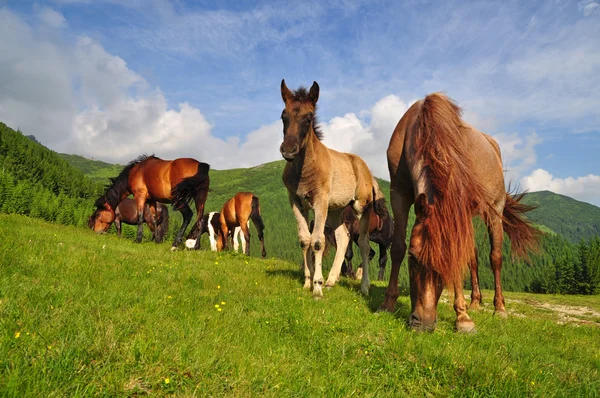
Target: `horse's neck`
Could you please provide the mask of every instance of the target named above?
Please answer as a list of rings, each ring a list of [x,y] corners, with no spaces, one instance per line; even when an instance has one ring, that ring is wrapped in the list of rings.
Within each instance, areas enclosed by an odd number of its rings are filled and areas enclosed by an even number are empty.
[[[307,169],[311,173],[323,163],[318,160],[322,160],[326,155],[327,148],[317,137],[312,131],[307,143],[296,158],[294,159],[293,164],[294,169],[298,175],[304,175],[304,173]]]

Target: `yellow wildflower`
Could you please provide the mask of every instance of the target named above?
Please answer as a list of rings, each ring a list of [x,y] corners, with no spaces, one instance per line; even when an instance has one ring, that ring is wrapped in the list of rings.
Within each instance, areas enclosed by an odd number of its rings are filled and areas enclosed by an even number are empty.
[[[220,289],[222,287],[219,285],[218,284],[217,289]]]
[[[20,338],[21,333],[20,332],[16,332],[15,335],[15,337],[16,339]]]
[[[219,308],[219,304],[215,304],[215,306],[214,304],[215,308]]]
[[[170,379],[169,378],[165,378],[164,380],[165,384],[169,384],[170,383]]]
[[[221,305],[225,305],[227,303],[223,301],[222,300]]]
[[[216,309],[220,312],[222,311],[222,308],[220,308]]]

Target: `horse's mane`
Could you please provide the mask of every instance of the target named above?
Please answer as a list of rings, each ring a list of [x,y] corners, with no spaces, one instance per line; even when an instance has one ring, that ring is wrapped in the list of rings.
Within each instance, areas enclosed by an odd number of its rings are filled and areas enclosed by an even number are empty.
[[[121,195],[128,190],[128,177],[131,170],[135,165],[149,158],[153,158],[160,159],[152,155],[141,154],[137,159],[133,160],[126,166],[123,169],[117,177],[109,178],[110,182],[106,187],[105,194],[97,199],[94,204],[97,208],[103,208],[105,203],[109,204],[114,211],[119,204],[121,197]]]
[[[293,92],[293,101],[301,102],[312,103],[312,101],[309,96],[309,91],[305,86],[300,86],[297,90]],[[319,125],[316,113],[317,109],[316,103],[314,105],[313,129],[316,136],[319,140],[323,140],[323,134]]]
[[[474,250],[474,232],[472,218],[478,206],[487,211],[488,206],[484,205],[487,192],[484,182],[474,178],[472,170],[476,167],[469,156],[470,146],[468,141],[467,128],[461,120],[462,111],[454,101],[441,93],[434,93],[426,97],[422,103],[421,108],[409,134],[415,157],[422,162],[422,173],[430,184],[432,201],[428,215],[424,222],[424,236],[421,254],[419,259],[421,263],[439,274],[447,284],[462,283],[463,272]]]

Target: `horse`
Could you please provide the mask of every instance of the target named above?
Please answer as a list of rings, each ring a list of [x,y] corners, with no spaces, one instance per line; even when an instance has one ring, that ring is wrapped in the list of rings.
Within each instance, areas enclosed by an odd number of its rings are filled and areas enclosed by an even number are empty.
[[[541,233],[522,215],[532,208],[520,203],[523,195],[513,195],[506,190],[499,146],[493,138],[479,131],[462,120],[462,111],[454,101],[441,93],[433,93],[418,101],[410,107],[400,120],[391,137],[387,152],[391,195],[390,200],[395,223],[393,242],[391,250],[392,266],[390,280],[380,309],[393,312],[398,295],[398,272],[406,251],[406,232],[409,209],[414,202],[416,220],[412,230],[409,246],[409,269],[411,308],[409,326],[415,330],[433,331],[437,323],[437,305],[444,285],[455,288],[454,308],[457,316],[455,325],[457,332],[475,331],[475,325],[468,315],[462,288],[464,269],[475,257],[473,216],[481,216],[487,225],[491,244],[490,261],[495,277],[494,313],[506,313],[500,280],[503,232],[506,232],[511,242],[512,251],[516,256],[525,257],[538,246]]]
[[[118,204],[113,218],[110,211],[103,209],[98,211],[107,213],[98,217],[97,222],[102,225],[101,232],[106,232],[112,223],[114,222],[117,231],[117,235],[121,237],[122,228],[121,224],[137,225],[137,220],[138,216],[136,202],[130,198],[126,198]],[[169,217],[167,206],[160,203],[154,203],[151,205],[145,202],[144,209],[144,220],[152,233],[152,238],[157,243],[161,243],[168,231]],[[95,226],[91,216],[88,220],[88,225],[91,229]]]
[[[264,244],[264,225],[260,211],[259,198],[251,192],[238,192],[230,199],[226,201],[221,210],[219,215],[220,225],[217,235],[217,251],[227,249],[230,232],[239,227],[243,235],[241,240],[242,244],[242,251],[249,256],[250,242],[249,222],[251,219],[257,230],[262,249],[261,254],[264,259],[266,256],[266,252]],[[234,233],[234,250],[237,250],[237,238]]]
[[[209,236],[209,240],[212,251],[217,251],[217,244],[218,232],[220,228],[220,212],[211,212],[203,216],[203,229],[197,233],[198,238],[206,232]],[[194,235],[196,226],[195,224],[194,227],[190,233],[185,243],[186,247],[190,248],[194,248],[196,244],[196,239],[189,238]],[[235,229],[233,234],[234,250],[237,251],[239,247],[238,238],[241,229],[238,225]],[[229,237],[231,237],[231,231],[229,231]]]
[[[384,280],[384,275],[388,257],[387,252],[392,242],[394,223],[392,218],[387,211],[386,206],[386,216],[378,216],[371,207],[370,212],[370,216],[369,235],[370,241],[376,243],[379,248],[379,257],[378,262],[379,266],[378,281]],[[359,231],[359,220],[357,220],[351,208],[346,208],[343,213],[342,218],[350,237],[350,241],[358,245]],[[345,259],[341,269],[341,275],[350,277],[360,279],[362,275],[362,269],[360,266],[355,274],[352,267],[353,251],[352,244],[348,244],[345,255]],[[332,230],[327,224],[325,228],[326,242],[335,247],[335,236]],[[377,181],[373,179],[374,184],[377,188],[378,201],[382,201],[384,207],[385,199],[382,193],[380,193]],[[376,253],[370,246],[369,255],[369,263],[374,257]],[[313,227],[313,221],[311,221],[311,231]]]
[[[342,220],[343,210],[349,205],[359,221],[359,245],[361,249],[364,270],[361,282],[361,292],[368,296],[370,283],[368,276],[369,237],[368,232],[370,220],[369,208],[374,205],[376,214],[383,215],[380,203],[376,201],[377,197],[372,183],[373,177],[365,162],[357,155],[339,152],[325,146],[321,141],[323,136],[316,121],[316,106],[319,96],[319,86],[315,80],[309,91],[304,86],[292,92],[282,79],[281,86],[281,95],[285,106],[281,116],[284,136],[280,151],[286,162],[282,177],[297,224],[298,236],[303,253],[305,282],[304,289],[310,289],[312,284],[313,298],[322,298],[324,280],[322,270],[322,260],[325,243],[324,229],[327,220],[334,231],[337,247],[335,258],[325,286],[333,287],[339,278],[344,255],[349,242],[348,231]],[[309,230],[308,212],[313,209],[315,225],[312,234]]]
[[[182,239],[184,233],[192,218],[193,213],[189,205],[190,200],[194,199],[197,213],[197,231],[201,230],[205,202],[208,194],[210,181],[209,174],[210,165],[191,158],[180,158],[173,160],[163,160],[154,156],[141,155],[126,166],[117,177],[113,178],[104,195],[98,198],[95,203],[97,210],[92,214],[90,223],[95,231],[100,231],[105,220],[107,209],[109,219],[115,217],[115,210],[118,204],[132,193],[137,206],[138,213],[136,242],[141,242],[143,230],[143,208],[146,201],[154,201],[162,203],[172,203],[173,208],[181,213],[183,218],[183,223],[174,240],[171,250],[176,250]],[[199,248],[200,241],[198,238],[195,249]]]

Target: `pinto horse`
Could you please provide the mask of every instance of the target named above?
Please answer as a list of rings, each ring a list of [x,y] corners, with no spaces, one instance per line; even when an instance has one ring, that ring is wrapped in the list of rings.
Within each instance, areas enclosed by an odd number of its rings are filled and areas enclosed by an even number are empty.
[[[257,230],[262,249],[261,254],[264,259],[266,256],[266,252],[264,244],[264,225],[260,211],[259,198],[251,192],[238,192],[235,196],[225,202],[219,215],[220,227],[217,233],[217,252],[227,248],[230,232],[239,227],[242,233],[242,251],[249,256],[250,242],[249,222],[251,219]],[[234,233],[234,248],[237,252],[237,238]]]
[[[434,330],[437,322],[437,306],[444,284],[454,288],[454,306],[457,316],[455,325],[458,331],[474,331],[475,327],[467,312],[462,288],[464,270],[475,254],[473,217],[479,215],[487,223],[491,244],[490,262],[494,273],[496,290],[494,299],[495,313],[504,313],[505,309],[500,280],[503,232],[510,237],[512,250],[518,256],[527,256],[527,251],[536,249],[540,234],[522,215],[531,208],[520,203],[523,195],[514,196],[507,192],[505,187],[500,149],[495,140],[461,120],[461,110],[454,101],[440,93],[434,93],[413,104],[400,120],[392,135],[387,152],[391,189],[391,202],[395,224],[393,245],[391,250],[392,264],[390,280],[381,309],[393,312],[398,295],[398,273],[407,248],[405,239],[409,209],[414,202],[416,221],[412,230],[409,249],[409,272],[412,312],[408,324],[416,330]]]
[[[220,229],[220,212],[211,212],[204,215],[202,224],[204,228],[196,234],[198,238],[205,233],[208,233],[210,245],[212,251],[218,251],[217,246],[218,232]],[[189,238],[195,234],[196,224],[194,227],[191,231],[185,243],[187,248],[194,248],[196,244],[196,239]],[[239,226],[234,229],[232,240],[233,238],[234,251],[237,251],[239,246],[238,241],[238,237],[241,230]],[[229,231],[229,238],[231,238],[231,231]]]
[[[117,205],[130,194],[134,195],[138,213],[136,242],[141,242],[143,229],[143,209],[146,201],[154,201],[162,203],[171,203],[174,209],[181,212],[183,219],[183,223],[175,238],[171,250],[175,250],[182,240],[184,233],[192,218],[193,213],[189,205],[189,200],[194,199],[197,212],[196,230],[201,230],[201,226],[205,203],[208,194],[210,181],[209,174],[210,165],[190,158],[182,158],[166,161],[154,156],[142,155],[127,165],[116,178],[111,179],[111,184],[103,195],[94,202],[97,209],[92,216],[90,222],[96,232],[100,230],[99,221],[105,209],[114,214]],[[200,239],[196,243],[196,249],[199,249]]]
[[[354,154],[342,153],[328,148],[321,142],[322,134],[316,121],[316,106],[319,96],[319,86],[315,81],[309,91],[304,86],[292,93],[282,79],[281,86],[281,94],[285,107],[282,113],[284,140],[280,147],[281,154],[287,161],[282,177],[297,224],[298,236],[303,252],[304,261],[305,289],[313,288],[313,296],[320,299],[323,295],[323,286],[322,259],[325,246],[324,228],[327,220],[334,232],[337,246],[335,258],[325,286],[333,287],[339,278],[341,267],[349,240],[347,228],[342,220],[342,213],[347,206],[351,207],[359,222],[359,245],[361,249],[364,270],[361,285],[362,294],[368,295],[370,282],[368,276],[369,237],[368,233],[370,218],[369,208],[375,203],[375,214],[383,215],[380,203],[376,201],[377,197],[372,183],[373,177],[365,162]],[[314,212],[315,225],[312,234],[309,229],[308,213],[311,208]]]
[[[92,230],[96,222],[100,232],[106,232],[112,223],[114,222],[117,231],[117,235],[121,237],[122,228],[121,224],[137,225],[138,214],[135,199],[127,198],[119,203],[115,212],[111,212],[103,208],[96,210],[96,218],[95,223],[92,216],[88,220],[88,225]],[[168,207],[161,203],[154,203],[151,205],[146,203],[144,207],[144,220],[152,233],[152,237],[156,243],[161,243],[168,231],[169,221]]]

